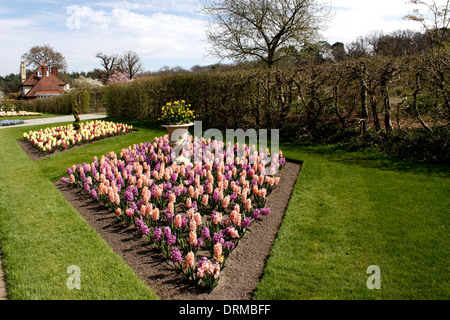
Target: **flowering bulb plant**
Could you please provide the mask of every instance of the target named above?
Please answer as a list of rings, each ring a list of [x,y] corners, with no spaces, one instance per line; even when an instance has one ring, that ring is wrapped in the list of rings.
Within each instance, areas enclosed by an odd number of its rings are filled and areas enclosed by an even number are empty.
[[[179,101],[170,102],[166,104],[166,105],[162,107],[162,113],[160,120],[166,124],[184,124],[191,123],[195,118],[194,112],[188,108],[192,105],[186,104],[184,100],[177,100]]]
[[[79,145],[95,141],[101,139],[128,133],[132,130],[132,126],[124,124],[105,121],[96,120],[83,123],[80,124],[80,130],[75,130],[74,124],[68,124],[70,125],[42,129],[38,131],[31,131],[23,133],[23,138],[27,141],[42,153],[45,154],[52,153],[58,150],[64,150]]]
[[[74,165],[67,169],[68,177],[63,177],[62,181],[83,188],[88,195],[109,207],[118,219],[135,228],[138,235],[153,243],[167,259],[172,261],[175,268],[183,279],[212,289],[217,285],[221,271],[225,266],[225,261],[250,229],[254,220],[261,220],[272,211],[263,207],[265,202],[258,199],[267,197],[281,180],[276,175],[277,170],[284,168],[285,162],[281,151],[270,155],[269,150],[258,150],[252,146],[226,145],[222,142],[191,138],[192,155],[197,154],[193,164],[186,165],[170,161],[176,157],[167,135],[149,142],[123,149],[119,154],[112,152],[99,158],[95,157],[93,162]],[[239,152],[242,156],[231,160],[232,151]]]

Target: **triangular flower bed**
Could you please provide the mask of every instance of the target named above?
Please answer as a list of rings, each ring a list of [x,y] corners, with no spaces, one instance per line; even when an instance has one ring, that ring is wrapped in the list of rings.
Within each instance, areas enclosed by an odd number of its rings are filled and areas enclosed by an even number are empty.
[[[68,177],[61,180],[66,183],[80,186],[94,200],[104,204],[114,212],[117,219],[125,222],[140,237],[139,242],[152,243],[171,265],[177,270],[179,277],[193,284],[210,289],[215,287],[226,264],[229,255],[252,228],[254,224],[259,225],[263,217],[271,212],[271,208],[265,208],[266,200],[279,183],[280,178],[275,175],[286,163],[280,152],[274,155],[245,146],[241,147],[194,139],[191,145],[194,154],[202,154],[201,161],[187,166],[174,164],[170,161],[174,155],[166,137],[157,138],[151,143],[145,143],[124,149],[118,155],[112,152],[88,164],[75,165],[68,169]],[[241,156],[231,163],[226,163],[227,156],[241,152]],[[299,170],[293,178],[294,184]]]
[[[129,133],[133,131],[133,127],[126,124],[100,120],[93,120],[84,122],[80,124],[80,130],[75,130],[74,125],[70,124],[33,131],[28,131],[23,133],[23,139],[17,141],[27,155],[34,161],[45,158],[57,153],[63,152],[83,146],[83,145]]]

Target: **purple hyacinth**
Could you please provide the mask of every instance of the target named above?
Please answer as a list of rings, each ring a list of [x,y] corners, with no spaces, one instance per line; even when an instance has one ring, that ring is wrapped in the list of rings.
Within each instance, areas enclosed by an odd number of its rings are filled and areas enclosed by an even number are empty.
[[[176,241],[176,234],[171,234],[173,235],[169,235],[167,238],[167,245],[171,246],[174,245],[175,245]]]
[[[163,233],[164,231],[164,235],[166,238],[167,240],[171,235],[171,229],[168,225],[166,228],[165,226]]]
[[[158,227],[157,226],[154,230],[154,237],[155,241],[159,242],[161,239],[163,235],[161,229]]]
[[[244,228],[249,228],[251,221],[252,220],[248,217],[244,219],[241,223],[241,227]]]
[[[70,181],[68,178],[64,177],[62,179],[61,177],[61,182],[65,183],[69,183]]]
[[[201,233],[202,237],[206,239],[210,239],[210,231],[208,227],[204,226],[204,227]]]
[[[144,235],[148,235],[149,233],[149,229],[147,225],[145,224],[143,224],[140,229],[142,234]]]
[[[234,249],[235,247],[234,243],[230,241],[226,241],[228,242],[223,243],[223,249],[226,249],[230,251]]]
[[[130,210],[131,208],[134,212],[139,211],[137,206],[135,202],[131,202],[130,206]]]
[[[255,209],[251,215],[253,217],[251,218],[258,219],[259,215],[261,214],[260,209]]]
[[[264,208],[260,210],[261,215],[265,215],[264,216],[269,214],[271,213],[271,209],[269,208]]]
[[[213,194],[213,197],[212,197],[214,201],[218,201],[219,197],[219,193],[218,190],[215,190]]]
[[[133,194],[131,190],[130,191],[128,187],[126,192],[125,190],[124,197],[124,199],[127,201],[132,201],[133,199]]]
[[[183,216],[181,220],[182,225],[180,226],[183,228],[187,225],[188,221],[188,220],[187,218]]]
[[[97,198],[97,194],[95,190],[93,188],[90,193],[91,197],[96,199]]]
[[[182,262],[182,260],[183,260],[180,252],[178,248],[179,247],[172,247],[172,251],[171,255],[173,263],[175,263]]]
[[[219,232],[214,233],[214,234],[212,239],[213,243],[219,243],[223,244],[224,242],[224,240],[222,232],[221,231]]]

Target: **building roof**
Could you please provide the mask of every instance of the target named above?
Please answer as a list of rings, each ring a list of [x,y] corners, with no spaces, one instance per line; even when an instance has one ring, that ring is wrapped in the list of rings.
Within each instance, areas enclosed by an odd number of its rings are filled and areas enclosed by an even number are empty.
[[[45,74],[42,73],[42,66],[39,66],[25,81],[21,86],[33,86],[33,88],[26,93],[25,98],[35,98],[37,94],[45,94],[52,93],[50,94],[60,93],[60,94],[64,93],[64,89],[65,83],[58,78],[53,72],[45,72]]]

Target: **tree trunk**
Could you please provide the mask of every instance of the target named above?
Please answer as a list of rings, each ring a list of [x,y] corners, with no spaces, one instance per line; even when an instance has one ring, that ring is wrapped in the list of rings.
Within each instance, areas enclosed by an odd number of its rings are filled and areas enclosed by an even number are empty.
[[[384,119],[385,129],[388,134],[391,134],[393,131],[393,129],[391,121],[391,107],[389,99],[388,84],[388,83],[387,79],[383,79],[381,82],[382,93],[384,110],[385,111],[385,115]]]
[[[413,108],[416,114],[416,116],[419,121],[424,128],[429,131],[432,131],[426,124],[421,117],[420,113],[417,106],[417,96],[420,90],[420,74],[418,73],[416,73],[415,85],[415,89],[413,93]]]
[[[377,103],[378,105],[376,98],[372,93],[370,96],[370,105],[372,113],[375,131],[379,131],[381,130],[381,126],[380,121],[378,116],[377,107]]]
[[[367,102],[366,104],[367,98],[367,90],[365,82],[365,76],[366,68],[365,64],[361,64],[361,69],[362,67],[361,78],[360,97],[362,114],[362,118],[367,119],[368,115]]]
[[[342,128],[345,129],[347,126],[346,121],[346,117],[341,115],[338,108],[338,94],[339,86],[339,82],[338,80],[334,86],[333,92],[334,94],[334,109],[335,113],[338,117],[341,123]]]

